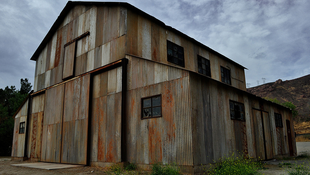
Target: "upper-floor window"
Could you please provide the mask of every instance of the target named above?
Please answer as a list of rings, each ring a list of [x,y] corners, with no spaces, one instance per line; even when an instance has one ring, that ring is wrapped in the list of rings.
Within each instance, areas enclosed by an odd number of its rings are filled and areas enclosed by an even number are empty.
[[[175,64],[183,67],[185,66],[184,59],[184,51],[183,47],[177,45],[167,40],[167,55],[168,61]]]
[[[275,120],[276,127],[281,127],[282,128],[283,127],[282,118],[281,114],[275,113],[274,112]]]
[[[231,85],[231,75],[230,70],[221,66],[221,81],[227,84]]]
[[[144,119],[154,117],[160,117],[162,115],[161,110],[162,110],[161,105],[161,95],[157,95],[155,96],[144,98],[142,98],[142,108],[141,106],[142,112],[142,119]]]
[[[19,134],[23,134],[25,131],[25,122],[21,122],[19,128]]]
[[[207,76],[211,77],[210,62],[209,60],[199,55],[197,55],[198,65],[198,72]]]
[[[245,115],[244,108],[244,104],[237,102],[229,100],[231,101],[229,101],[230,105],[230,113],[231,119],[245,121],[245,117],[244,113]]]

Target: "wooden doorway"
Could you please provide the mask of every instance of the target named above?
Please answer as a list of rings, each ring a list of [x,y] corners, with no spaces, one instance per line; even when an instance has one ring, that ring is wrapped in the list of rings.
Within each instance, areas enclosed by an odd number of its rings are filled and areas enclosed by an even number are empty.
[[[273,157],[272,138],[271,131],[269,114],[268,112],[256,109],[253,109],[254,123],[255,142],[256,150],[256,154],[258,159],[265,160],[272,159]]]
[[[290,122],[289,120],[286,120],[287,132],[288,140],[289,148],[290,156],[293,156],[294,154],[292,142],[292,136]]]

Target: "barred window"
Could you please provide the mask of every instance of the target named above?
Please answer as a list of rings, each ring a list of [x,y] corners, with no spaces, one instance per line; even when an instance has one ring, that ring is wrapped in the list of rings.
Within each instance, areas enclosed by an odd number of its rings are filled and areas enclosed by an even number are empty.
[[[274,112],[275,120],[276,127],[281,127],[282,129],[283,125],[282,118],[281,114],[275,113]]]
[[[230,101],[230,113],[231,119],[236,120],[246,121],[245,120],[245,115],[244,108],[244,104],[238,102],[232,101],[230,99],[229,103]]]
[[[25,122],[21,122],[19,128],[19,134],[23,134],[25,131]]]
[[[142,119],[157,117],[161,117],[162,113],[161,100],[161,95],[157,95],[155,96],[144,98],[142,100]]]
[[[227,84],[231,85],[231,77],[230,70],[221,66],[221,81]]]
[[[167,40],[167,54],[168,62],[170,62],[180,66],[183,67],[185,66],[184,61],[184,51],[183,47],[179,46],[178,45]]]
[[[209,60],[201,56],[197,55],[198,65],[198,72],[207,76],[211,77],[210,62]]]

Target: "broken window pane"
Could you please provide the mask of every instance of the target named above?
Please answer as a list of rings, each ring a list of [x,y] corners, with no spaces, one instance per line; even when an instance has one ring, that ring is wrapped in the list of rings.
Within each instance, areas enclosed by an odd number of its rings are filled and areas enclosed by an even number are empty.
[[[209,65],[210,61],[209,60],[202,57],[198,55],[197,54],[198,62],[198,72],[208,76],[211,77],[211,73],[210,64]]]
[[[244,108],[244,104],[237,102],[231,101],[230,99],[229,103],[230,107],[230,113],[231,119],[239,120],[244,121],[245,121],[245,117],[244,113],[245,115]]]
[[[142,118],[159,117],[161,116],[161,95],[157,95],[157,96],[150,97],[142,99]]]
[[[168,61],[177,65],[184,67],[184,51],[183,47],[177,45],[167,40],[167,53]]]

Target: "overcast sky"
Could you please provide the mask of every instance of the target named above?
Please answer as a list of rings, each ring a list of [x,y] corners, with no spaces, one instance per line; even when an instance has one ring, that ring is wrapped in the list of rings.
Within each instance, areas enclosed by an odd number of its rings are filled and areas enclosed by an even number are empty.
[[[297,78],[306,75],[310,74],[310,1],[308,0],[276,0],[128,0],[127,2],[162,21],[167,25],[171,26],[224,55],[247,68],[246,73],[247,86],[253,87],[259,84],[275,81],[279,79],[286,80]],[[15,85],[19,90],[21,78],[28,78],[33,86],[35,63],[36,62],[29,60],[66,4],[68,0],[0,0],[0,88],[7,86]]]

